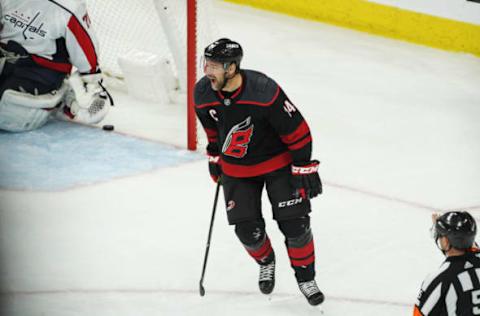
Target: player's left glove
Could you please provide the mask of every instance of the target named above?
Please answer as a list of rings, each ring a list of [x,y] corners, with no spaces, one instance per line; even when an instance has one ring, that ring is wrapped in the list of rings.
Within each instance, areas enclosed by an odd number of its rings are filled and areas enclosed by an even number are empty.
[[[209,172],[212,179],[216,184],[219,180],[221,176],[222,172],[219,156],[208,155],[209,168]]]
[[[107,111],[103,110],[109,107],[105,104],[107,100],[110,101],[110,105],[114,106],[113,100],[111,96],[104,86],[102,76],[99,72],[98,74],[89,74],[81,75],[80,77],[83,83],[84,88],[86,95],[90,96],[90,99],[88,103],[88,110],[91,116],[95,116],[96,113]]]
[[[64,84],[69,87],[64,97],[64,104],[60,111],[57,111],[57,118],[69,121],[73,121],[86,124],[96,124],[103,120],[109,111],[109,107],[106,103],[107,99],[110,103],[113,107],[113,100],[108,92],[102,84],[102,77],[100,73],[94,74],[81,75],[75,72]]]
[[[294,196],[298,198],[299,197],[311,199],[322,193],[322,184],[318,172],[319,164],[319,160],[314,160],[304,163],[297,163],[291,166],[292,178],[292,184],[294,188]]]

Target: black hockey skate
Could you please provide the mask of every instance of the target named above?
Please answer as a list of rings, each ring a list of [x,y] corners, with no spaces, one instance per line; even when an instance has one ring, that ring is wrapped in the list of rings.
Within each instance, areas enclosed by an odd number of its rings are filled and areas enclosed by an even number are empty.
[[[260,265],[259,285],[260,291],[264,294],[269,294],[273,291],[275,283],[275,257],[272,262],[268,264],[264,265]]]
[[[316,283],[314,279],[310,281],[304,282],[300,282],[298,283],[300,290],[304,295],[310,304],[315,306],[321,304],[324,300],[324,294],[321,292]]]

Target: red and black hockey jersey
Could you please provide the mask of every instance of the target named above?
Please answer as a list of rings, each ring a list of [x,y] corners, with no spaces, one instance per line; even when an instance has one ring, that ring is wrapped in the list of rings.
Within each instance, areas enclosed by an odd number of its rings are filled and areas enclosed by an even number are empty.
[[[209,79],[205,76],[195,85],[195,105],[196,113],[208,137],[207,153],[212,156],[220,155],[220,163],[225,174],[234,177],[254,177],[274,171],[295,162],[307,162],[311,160],[312,139],[308,125],[302,116],[277,83],[262,73],[250,70],[241,70],[242,84],[236,91],[229,93],[213,90]]]

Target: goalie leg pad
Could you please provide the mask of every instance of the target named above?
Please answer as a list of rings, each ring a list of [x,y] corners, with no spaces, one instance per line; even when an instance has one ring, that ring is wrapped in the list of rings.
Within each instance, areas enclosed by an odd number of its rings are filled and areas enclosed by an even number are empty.
[[[5,90],[0,100],[0,129],[13,132],[21,132],[36,129],[44,125],[47,121],[51,113],[51,110],[61,104],[63,97],[64,90],[60,89],[47,94],[39,95],[35,95],[9,89]]]

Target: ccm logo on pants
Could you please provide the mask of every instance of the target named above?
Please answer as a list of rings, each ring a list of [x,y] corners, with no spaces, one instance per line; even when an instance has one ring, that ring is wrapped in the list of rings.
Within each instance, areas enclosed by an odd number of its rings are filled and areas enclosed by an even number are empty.
[[[301,196],[300,198],[298,198],[286,201],[279,202],[278,207],[280,208],[292,206],[300,203],[304,200],[303,199]]]

